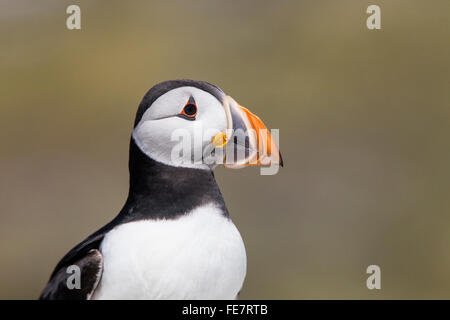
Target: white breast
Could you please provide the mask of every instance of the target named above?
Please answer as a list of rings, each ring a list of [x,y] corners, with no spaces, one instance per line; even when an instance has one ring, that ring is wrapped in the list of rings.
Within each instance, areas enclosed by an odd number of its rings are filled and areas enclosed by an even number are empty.
[[[246,257],[245,248],[239,232],[231,220],[223,216],[218,208],[212,205],[206,205],[198,208],[186,215],[174,220],[143,220],[120,225],[106,235],[100,248],[104,258],[104,269],[101,281],[92,298],[93,299],[234,299],[242,287],[246,272]]]

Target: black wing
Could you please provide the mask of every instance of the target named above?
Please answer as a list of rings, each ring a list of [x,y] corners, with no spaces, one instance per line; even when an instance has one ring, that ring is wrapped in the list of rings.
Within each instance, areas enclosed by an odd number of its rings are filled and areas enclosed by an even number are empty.
[[[61,260],[55,268],[48,283],[41,294],[40,300],[55,300],[62,299],[66,300],[81,299],[83,300],[90,299],[101,278],[103,269],[103,257],[99,249],[101,243],[105,234],[111,227],[106,226],[92,235],[68,252]],[[80,273],[80,289],[75,288],[69,289],[68,280],[72,275],[72,271],[67,269],[70,265],[75,265],[79,267]]]
[[[72,280],[68,277],[73,277],[72,273],[67,273],[67,268],[62,268],[57,271],[50,280],[40,296],[40,299],[45,300],[74,300],[72,299],[86,300],[90,299],[99,282],[100,281],[103,269],[103,258],[99,250],[93,249],[88,252],[86,256],[78,260],[73,265],[79,266],[80,274],[80,286],[69,288],[69,283],[73,284]]]

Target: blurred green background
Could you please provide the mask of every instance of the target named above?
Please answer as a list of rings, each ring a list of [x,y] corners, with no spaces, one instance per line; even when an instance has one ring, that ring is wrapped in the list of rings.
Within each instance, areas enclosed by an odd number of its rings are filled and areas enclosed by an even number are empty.
[[[286,166],[276,176],[260,176],[258,169],[230,170],[219,168],[216,175],[231,214],[244,239],[248,255],[248,272],[241,299],[309,299],[450,298],[450,0],[344,1],[152,1],[42,1],[2,0],[0,4],[0,299],[37,298],[55,264],[70,248],[118,214],[128,192],[128,144],[137,106],[145,92],[159,81],[178,78],[190,78],[212,82],[260,116],[270,128],[280,128],[280,146]],[[77,3],[81,8],[81,31],[66,30],[66,6]],[[382,29],[373,31],[366,29],[367,5],[380,4]],[[381,290],[366,289],[366,267],[372,264],[381,266]]]

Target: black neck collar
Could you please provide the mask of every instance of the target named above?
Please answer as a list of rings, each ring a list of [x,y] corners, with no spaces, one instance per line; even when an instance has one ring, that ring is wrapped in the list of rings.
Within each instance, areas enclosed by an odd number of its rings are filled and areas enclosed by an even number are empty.
[[[212,171],[208,170],[168,166],[150,158],[141,151],[134,141],[132,136],[130,143],[129,169],[130,173],[130,186],[128,198],[118,217],[121,220],[130,221],[144,219],[159,219],[164,218],[169,219],[178,217],[189,212],[193,209],[204,204],[213,203],[222,209],[224,215],[229,216],[221,194],[216,182]]]

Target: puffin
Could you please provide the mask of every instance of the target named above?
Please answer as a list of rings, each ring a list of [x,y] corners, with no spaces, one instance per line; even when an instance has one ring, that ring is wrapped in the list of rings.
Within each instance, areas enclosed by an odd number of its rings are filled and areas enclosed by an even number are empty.
[[[183,79],[160,82],[152,87],[145,95],[139,105],[131,135],[129,151],[129,192],[125,204],[116,217],[69,251],[57,264],[39,298],[43,300],[73,299],[78,300],[167,299],[183,300],[188,299],[236,299],[242,288],[246,274],[247,263],[245,246],[241,236],[230,216],[214,176],[214,170],[219,164],[235,170],[249,166],[268,166],[277,170],[283,163],[277,144],[261,119],[242,106],[216,86],[203,81]],[[78,286],[74,278],[78,276]]]

